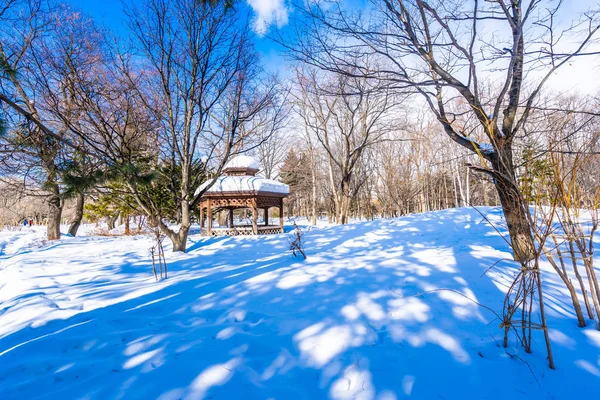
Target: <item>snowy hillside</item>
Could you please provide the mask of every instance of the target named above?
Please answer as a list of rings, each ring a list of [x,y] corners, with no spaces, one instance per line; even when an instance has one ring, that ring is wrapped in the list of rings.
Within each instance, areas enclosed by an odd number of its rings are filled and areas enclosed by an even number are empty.
[[[500,313],[505,287],[517,271],[514,262],[500,262],[485,275],[485,271],[498,260],[510,257],[505,241],[472,209],[456,209],[399,218],[312,229],[305,235],[308,260],[294,259],[288,251],[289,235],[206,238],[192,234],[188,254],[173,254],[166,248],[170,278],[157,284],[150,272],[150,237],[64,237],[60,242],[45,244],[37,232],[3,232],[0,237],[0,399],[62,398],[114,399],[320,399],[571,399],[576,392],[585,398],[594,398],[600,391],[600,330],[577,328],[567,294],[559,292],[558,278],[546,269],[545,280],[549,322],[557,370],[548,370],[541,333],[537,333],[533,354],[527,354],[513,342],[508,350],[497,346],[503,337],[494,314],[455,293],[436,289],[453,289]],[[498,209],[485,209],[492,221],[501,222]]]

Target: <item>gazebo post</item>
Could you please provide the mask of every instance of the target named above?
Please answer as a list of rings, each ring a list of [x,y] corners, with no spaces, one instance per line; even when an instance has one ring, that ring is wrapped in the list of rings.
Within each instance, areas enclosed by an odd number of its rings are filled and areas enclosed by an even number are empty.
[[[209,197],[207,200],[207,232],[208,236],[211,236],[212,234],[212,211],[211,200]]]
[[[268,207],[265,207],[264,210],[264,225],[266,226],[270,225],[269,224]]]
[[[258,234],[257,217],[258,212],[257,211],[257,207],[256,200],[252,199],[251,205],[252,213],[252,231],[254,235]]]
[[[283,198],[280,198],[279,203],[279,210],[280,224],[280,228],[282,234],[284,231],[284,226],[283,207]]]
[[[229,209],[229,228],[233,228],[234,224],[234,220],[233,209],[231,206]]]

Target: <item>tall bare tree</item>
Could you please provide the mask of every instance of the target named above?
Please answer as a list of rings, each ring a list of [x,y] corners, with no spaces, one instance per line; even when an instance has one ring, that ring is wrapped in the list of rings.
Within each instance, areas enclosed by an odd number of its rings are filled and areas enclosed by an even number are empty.
[[[0,58],[4,66],[4,72],[0,80],[0,102],[8,121],[8,133],[2,137],[2,163],[12,176],[20,176],[25,182],[24,188],[36,191],[45,198],[48,205],[48,239],[52,240],[60,238],[60,225],[65,196],[69,194],[64,178],[68,173],[72,176],[81,165],[81,159],[77,155],[83,151],[75,138],[85,135],[85,129],[81,124],[82,111],[78,106],[78,87],[83,83],[93,81],[97,65],[103,61],[102,34],[88,18],[66,6],[39,0],[23,0],[8,3],[13,8],[0,8],[9,24],[2,24],[0,36]]]
[[[264,122],[260,120],[260,113],[273,105],[277,94],[273,85],[265,86],[259,79],[262,73],[257,55],[252,45],[248,14],[243,11],[218,2],[200,2],[193,0],[145,0],[138,6],[131,5],[127,9],[129,24],[146,69],[141,83],[151,91],[139,91],[143,103],[156,114],[159,125],[160,157],[177,175],[177,204],[180,226],[174,229],[163,219],[159,208],[151,198],[145,197],[132,180],[126,183],[138,204],[150,218],[172,241],[174,251],[185,251],[192,210],[203,193],[195,192],[197,180],[192,171],[200,160],[218,174],[231,155],[246,148],[250,138]],[[157,94],[151,98],[146,97],[153,93]]]
[[[357,167],[367,148],[384,139],[390,128],[387,119],[388,113],[395,104],[393,98],[387,90],[372,86],[368,80],[344,74],[332,74],[328,80],[319,79],[315,70],[308,70],[305,74],[299,70],[297,79],[303,106],[298,108],[300,114],[307,127],[313,132],[315,137],[328,156],[329,162],[329,175],[331,187],[335,194],[336,216],[338,222],[344,224],[348,222],[351,201],[355,196],[357,187],[351,184]]]

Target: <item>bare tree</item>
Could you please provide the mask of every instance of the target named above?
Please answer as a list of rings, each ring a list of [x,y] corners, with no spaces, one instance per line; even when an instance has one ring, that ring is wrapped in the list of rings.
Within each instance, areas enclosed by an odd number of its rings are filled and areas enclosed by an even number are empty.
[[[85,130],[81,125],[82,110],[77,107],[78,88],[80,84],[94,80],[95,66],[102,62],[102,34],[94,25],[92,21],[66,6],[38,0],[12,2],[14,9],[0,8],[11,24],[2,26],[0,45],[0,57],[6,70],[0,81],[0,99],[5,115],[9,116],[9,133],[2,137],[2,164],[14,176],[20,176],[25,182],[24,189],[34,190],[44,197],[48,205],[48,239],[52,240],[60,238],[60,223],[65,198],[69,193],[65,188],[65,174],[73,175],[82,165],[79,156],[83,151],[75,138],[82,135]],[[85,177],[80,175],[80,179],[72,182],[81,182]]]
[[[164,0],[146,0],[141,5],[128,7],[129,26],[136,39],[136,46],[143,57],[147,73],[142,74],[141,85],[151,89],[147,91],[139,90],[140,98],[147,108],[157,114],[160,158],[177,173],[176,179],[179,228],[173,228],[164,220],[159,206],[136,185],[135,180],[128,180],[126,184],[139,206],[172,242],[174,251],[185,251],[193,207],[203,193],[195,191],[198,177],[193,176],[193,170],[200,160],[218,175],[232,154],[247,148],[248,139],[262,124],[258,117],[261,112],[274,104],[276,93],[274,86],[264,86],[259,80],[261,74],[256,53],[252,47],[247,15],[222,3],[204,3],[191,0],[168,1]]]
[[[351,183],[356,169],[367,148],[384,139],[390,128],[386,118],[390,110],[395,104],[393,98],[387,90],[372,86],[369,81],[343,74],[333,74],[328,81],[318,79],[316,71],[310,70],[305,73],[298,70],[298,83],[303,106],[298,109],[306,125],[314,134],[320,146],[325,150],[329,160],[329,175],[331,187],[335,194],[336,216],[338,223],[347,224],[350,208],[350,204],[356,193],[357,186],[352,187]]]

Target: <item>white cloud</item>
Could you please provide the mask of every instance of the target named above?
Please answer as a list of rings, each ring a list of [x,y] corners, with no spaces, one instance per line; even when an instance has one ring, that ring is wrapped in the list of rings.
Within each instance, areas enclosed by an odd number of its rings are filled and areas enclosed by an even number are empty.
[[[280,28],[288,23],[288,16],[289,10],[284,0],[246,0],[255,13],[254,28],[255,32],[260,35],[264,35],[268,30],[271,25],[275,24]]]

